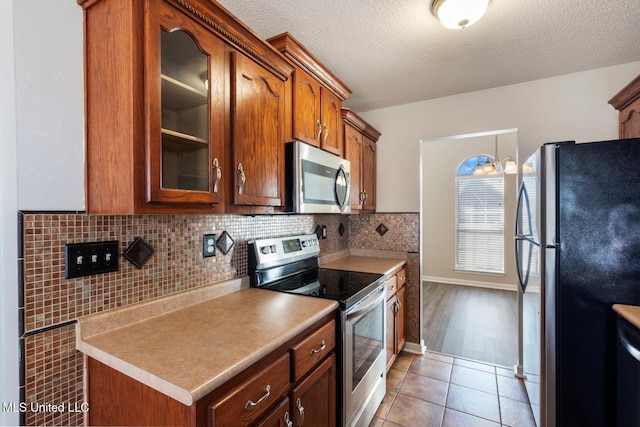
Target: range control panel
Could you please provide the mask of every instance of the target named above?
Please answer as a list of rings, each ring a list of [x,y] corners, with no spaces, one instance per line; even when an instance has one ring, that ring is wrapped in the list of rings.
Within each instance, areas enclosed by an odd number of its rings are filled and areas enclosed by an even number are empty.
[[[319,241],[315,234],[255,240],[249,242],[249,250],[255,258],[256,262],[256,269],[260,269],[265,268],[282,265],[299,260],[318,256],[320,249]]]

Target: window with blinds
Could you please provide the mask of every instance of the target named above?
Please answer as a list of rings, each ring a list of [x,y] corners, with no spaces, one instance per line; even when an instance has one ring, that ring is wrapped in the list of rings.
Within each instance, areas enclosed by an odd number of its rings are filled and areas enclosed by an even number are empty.
[[[494,175],[471,175],[459,170],[456,179],[456,262],[455,269],[462,271],[492,273],[504,273],[504,179],[501,173]]]

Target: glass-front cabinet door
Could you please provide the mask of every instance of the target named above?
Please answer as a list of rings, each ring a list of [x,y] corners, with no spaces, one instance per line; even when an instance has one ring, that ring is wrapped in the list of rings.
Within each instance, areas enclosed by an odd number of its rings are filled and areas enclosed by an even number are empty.
[[[186,16],[163,2],[157,1],[152,4],[146,31],[149,49],[146,55],[146,67],[145,82],[149,100],[147,115],[148,124],[147,145],[147,201],[194,204],[215,204],[221,202],[224,125],[224,45],[222,41]]]

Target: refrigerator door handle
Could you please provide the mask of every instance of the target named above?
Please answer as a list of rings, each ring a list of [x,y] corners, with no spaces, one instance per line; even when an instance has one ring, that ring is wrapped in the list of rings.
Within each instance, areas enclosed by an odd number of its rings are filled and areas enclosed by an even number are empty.
[[[533,251],[529,251],[528,256],[526,273],[523,269],[523,264],[520,258],[520,245],[524,242],[538,246],[540,245],[533,240],[531,234],[519,234],[522,209],[521,209],[523,200],[524,202],[528,213],[529,231],[532,230],[530,206],[528,194],[524,182],[522,182],[519,189],[516,206],[516,214],[514,224],[514,254],[516,266],[516,270],[519,286],[522,292],[524,293],[528,284],[532,252]]]
[[[640,362],[640,350],[638,349],[630,343],[624,332],[619,328],[618,329],[618,334],[622,347],[633,357],[638,361]]]

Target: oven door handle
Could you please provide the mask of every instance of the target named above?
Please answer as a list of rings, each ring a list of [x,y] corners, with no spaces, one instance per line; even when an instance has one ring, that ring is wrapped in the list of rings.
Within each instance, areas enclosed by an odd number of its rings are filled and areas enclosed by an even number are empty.
[[[380,288],[365,298],[366,299],[354,307],[354,311],[347,312],[346,316],[347,320],[351,320],[362,315],[367,312],[384,300],[386,294],[386,290],[385,286],[381,286]],[[373,299],[373,301],[364,303],[369,300]],[[359,305],[365,303],[362,307]]]

